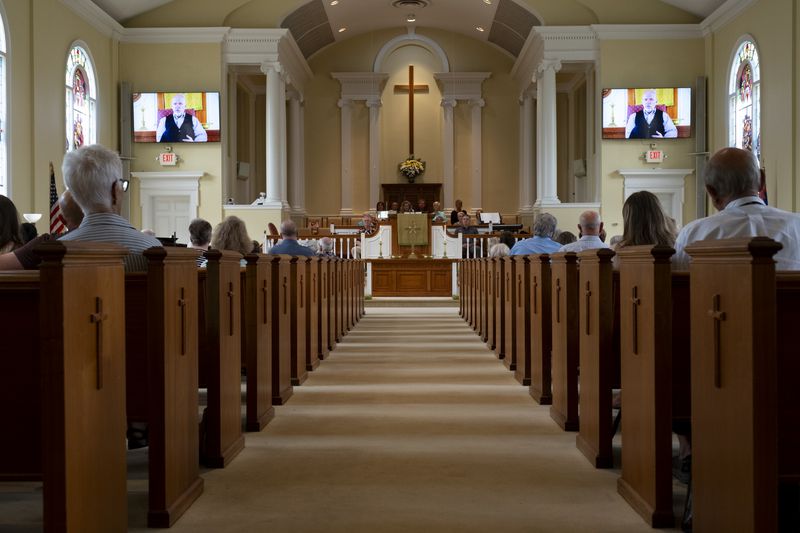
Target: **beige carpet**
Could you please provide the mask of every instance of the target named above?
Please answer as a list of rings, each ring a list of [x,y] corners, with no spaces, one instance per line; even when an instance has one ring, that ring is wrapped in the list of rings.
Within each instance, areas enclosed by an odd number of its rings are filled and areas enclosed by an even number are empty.
[[[205,471],[205,492],[171,530],[177,532],[385,532],[586,531],[597,532],[652,531],[616,492],[617,472],[593,469],[575,447],[575,434],[562,432],[548,415],[548,409],[537,405],[452,309],[412,309],[370,308],[362,321],[296,392],[286,406],[278,407],[276,417],[262,433],[247,435],[246,448],[227,469]],[[141,516],[131,516],[131,525],[144,522]],[[141,515],[143,511],[132,507],[131,515]]]

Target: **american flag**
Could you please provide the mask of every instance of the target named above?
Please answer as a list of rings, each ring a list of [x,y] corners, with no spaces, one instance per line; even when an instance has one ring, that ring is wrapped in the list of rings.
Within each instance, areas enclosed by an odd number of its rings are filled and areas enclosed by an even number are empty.
[[[49,165],[50,175],[50,234],[59,235],[65,232],[66,228],[65,221],[62,215],[60,206],[58,193],[56,188],[54,171],[52,161]]]

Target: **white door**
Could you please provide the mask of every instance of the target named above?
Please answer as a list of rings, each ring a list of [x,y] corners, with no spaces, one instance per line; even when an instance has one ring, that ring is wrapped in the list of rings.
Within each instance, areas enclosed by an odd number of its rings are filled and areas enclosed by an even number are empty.
[[[157,196],[153,197],[153,207],[152,211],[153,215],[153,229],[158,237],[168,237],[175,233],[178,238],[178,242],[182,244],[189,244],[189,235],[188,228],[190,221],[189,213],[190,211],[190,200],[189,196],[181,195],[179,196]]]

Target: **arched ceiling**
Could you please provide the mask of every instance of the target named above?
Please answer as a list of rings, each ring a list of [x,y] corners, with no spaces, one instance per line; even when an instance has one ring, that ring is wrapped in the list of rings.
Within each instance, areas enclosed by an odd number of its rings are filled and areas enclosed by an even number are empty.
[[[513,56],[517,55],[531,28],[536,25],[643,24],[671,24],[698,23],[726,0],[363,0],[137,0],[91,0],[126,27],[221,27],[254,28],[289,27],[305,56],[309,57],[325,46],[364,33],[383,29],[413,26],[437,28],[462,34],[497,45]],[[412,14],[415,21],[407,21]]]

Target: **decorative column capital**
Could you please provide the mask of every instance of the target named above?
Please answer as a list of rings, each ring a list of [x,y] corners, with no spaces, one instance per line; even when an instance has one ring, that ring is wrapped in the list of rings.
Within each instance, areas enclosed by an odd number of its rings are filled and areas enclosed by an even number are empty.
[[[293,100],[298,101],[302,105],[304,102],[304,97],[302,93],[293,88],[289,88],[286,92],[286,100]]]
[[[353,102],[351,99],[347,98],[343,98],[339,100],[338,99],[337,106],[342,109],[346,108],[350,108],[352,106]]]
[[[468,100],[469,105],[473,107],[479,107],[481,108],[485,106],[485,100],[482,98],[476,98]]]
[[[441,101],[441,106],[444,108],[452,110],[453,108],[457,106],[457,100],[454,98],[443,98]]]
[[[381,98],[377,97],[375,98],[370,98],[366,99],[365,104],[368,108],[378,108],[382,107],[382,102]]]
[[[261,72],[267,75],[281,74],[285,71],[283,67],[279,61],[265,61],[261,63],[260,68]]]
[[[552,70],[554,74],[561,70],[562,66],[561,60],[557,59],[544,59],[538,66],[536,70],[536,77],[538,78],[542,77],[547,70]]]

